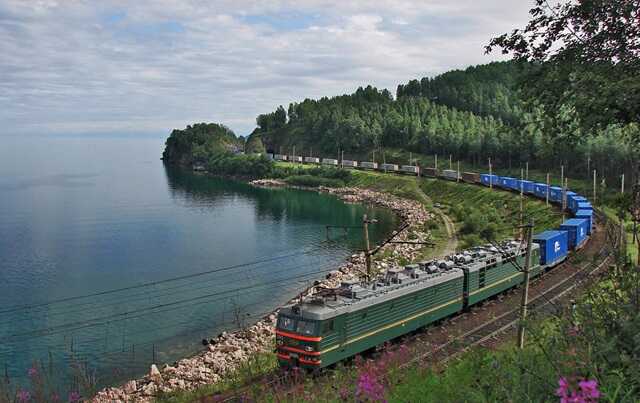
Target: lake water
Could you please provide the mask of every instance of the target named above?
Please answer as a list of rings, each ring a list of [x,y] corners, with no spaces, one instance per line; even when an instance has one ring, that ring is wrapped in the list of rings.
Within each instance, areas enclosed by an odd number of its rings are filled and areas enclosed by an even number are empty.
[[[201,340],[254,320],[283,303],[362,246],[361,230],[351,229],[346,236],[339,231],[327,240],[325,225],[359,226],[364,212],[380,220],[372,229],[373,242],[383,239],[396,225],[395,217],[387,211],[342,203],[333,196],[289,189],[269,190],[166,168],[159,159],[164,146],[161,138],[118,136],[4,138],[0,154],[0,364],[7,375],[16,380],[24,379],[32,362],[39,362],[52,371],[57,382],[67,382],[71,366],[86,365],[103,385],[145,373],[152,362],[169,362],[202,349]]]

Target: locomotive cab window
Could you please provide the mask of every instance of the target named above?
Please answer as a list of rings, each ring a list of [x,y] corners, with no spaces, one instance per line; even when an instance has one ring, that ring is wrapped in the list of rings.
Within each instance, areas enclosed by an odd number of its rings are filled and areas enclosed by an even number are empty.
[[[334,328],[334,321],[332,320],[328,321],[325,321],[322,326],[322,333],[325,334],[333,332]]]
[[[297,333],[305,335],[313,335],[315,332],[315,322],[306,321],[302,320],[299,320],[298,323],[296,331]]]
[[[278,321],[278,328],[286,330],[293,331],[295,328],[295,322],[293,318],[291,318],[284,316],[280,316],[280,317]]]

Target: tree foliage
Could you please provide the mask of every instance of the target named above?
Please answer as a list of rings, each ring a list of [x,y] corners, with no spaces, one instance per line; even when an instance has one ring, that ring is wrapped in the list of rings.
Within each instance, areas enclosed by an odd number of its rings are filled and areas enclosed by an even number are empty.
[[[492,39],[486,48],[487,53],[498,47],[506,54],[512,54],[516,60],[536,63],[537,71],[528,78],[527,93],[545,105],[547,113],[556,110],[560,105],[572,104],[582,118],[583,125],[588,128],[603,127],[612,123],[626,124],[640,121],[640,0],[586,0],[575,2],[564,2],[551,6],[547,0],[535,0],[535,5],[530,11],[531,19],[527,26],[502,35]]]

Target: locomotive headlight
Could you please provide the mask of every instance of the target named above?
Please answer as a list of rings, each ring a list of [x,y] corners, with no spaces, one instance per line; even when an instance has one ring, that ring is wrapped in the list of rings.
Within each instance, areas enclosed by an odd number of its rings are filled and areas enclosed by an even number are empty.
[[[305,350],[308,352],[312,352],[314,350],[312,346],[305,346]]]
[[[284,341],[283,337],[279,336],[276,336],[276,344],[281,345],[285,342]]]

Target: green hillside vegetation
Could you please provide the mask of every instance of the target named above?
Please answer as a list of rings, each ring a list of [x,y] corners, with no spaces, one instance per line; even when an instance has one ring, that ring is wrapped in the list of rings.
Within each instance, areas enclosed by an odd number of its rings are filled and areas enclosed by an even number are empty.
[[[166,141],[162,159],[167,163],[185,166],[190,166],[193,164],[204,164],[208,162],[211,157],[219,154],[230,153],[242,149],[242,142],[238,139],[233,131],[224,125],[213,123],[199,123],[192,125],[188,125],[184,130],[174,129]]]
[[[403,84],[398,85],[396,95],[397,99],[408,97],[423,97],[431,100],[436,103],[460,110],[469,111],[481,116],[492,116],[512,126],[517,126],[520,122],[524,113],[524,106],[520,95],[517,90],[518,80],[532,68],[529,64],[510,62],[495,62],[484,65],[472,66],[464,70],[453,70],[431,78],[425,77],[419,80],[415,79]]]

